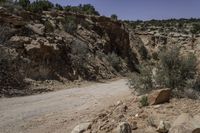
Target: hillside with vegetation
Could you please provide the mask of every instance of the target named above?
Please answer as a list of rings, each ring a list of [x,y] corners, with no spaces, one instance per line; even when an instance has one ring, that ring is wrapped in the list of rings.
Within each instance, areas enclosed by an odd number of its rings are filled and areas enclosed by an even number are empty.
[[[70,113],[64,113],[65,99],[69,102],[67,107],[75,116],[70,117],[66,120],[61,119],[59,116],[55,117],[46,115],[42,118],[31,120],[30,125],[23,126],[19,128],[27,131],[30,126],[35,126],[34,132],[40,129],[37,122],[43,123],[47,122],[46,131],[51,130],[48,125],[55,126],[47,120],[53,119],[54,123],[58,124],[55,130],[59,132],[65,130],[61,125],[70,125],[70,130],[73,133],[107,133],[113,132],[120,133],[156,133],[200,133],[200,124],[199,126],[200,111],[199,107],[200,91],[199,59],[200,53],[200,19],[193,18],[189,19],[178,19],[139,21],[120,20],[116,14],[112,14],[110,17],[102,16],[92,5],[88,4],[76,6],[63,6],[58,4],[54,4],[47,0],[37,0],[32,2],[28,0],[19,0],[14,2],[11,0],[0,0],[0,97],[5,100],[0,105],[6,105],[6,102],[16,103],[18,105],[35,101],[39,98],[43,102],[32,105],[26,104],[25,113],[29,114],[28,107],[33,108],[33,114],[45,110],[58,111],[47,103],[55,104],[61,111],[65,115]],[[118,101],[113,105],[101,112],[93,119],[88,122],[78,125],[72,130],[71,127],[77,124],[78,115],[87,115],[77,111],[81,111],[88,114],[91,114],[84,110],[90,110],[90,105],[85,109],[81,103],[85,100],[95,108],[93,113],[97,112],[98,108],[96,108],[98,101],[111,103],[118,96],[112,96],[112,92],[123,94],[120,87],[129,88],[123,96],[128,98],[123,101]],[[88,81],[95,83],[114,79],[122,77],[128,79],[128,84],[123,80],[101,85],[99,84],[93,87],[86,87],[84,93],[81,88],[67,91],[66,88],[72,84],[79,84]],[[9,112],[7,114],[3,111],[9,108],[13,108],[12,104],[8,104],[7,108],[0,109],[0,116],[15,115],[15,113]],[[10,101],[6,98],[17,96],[25,96],[26,102],[22,100]],[[50,97],[47,93],[40,95],[42,92],[54,91]],[[23,110],[16,107],[15,111],[22,114]],[[34,94],[38,94],[29,99],[28,95]],[[131,97],[127,96],[127,91],[131,91]],[[3,131],[12,131],[5,127]],[[62,94],[56,90],[64,90]],[[77,103],[73,103],[72,96]],[[81,92],[79,95],[73,94]],[[71,109],[77,109],[75,112]],[[48,102],[49,99],[53,101]],[[105,96],[108,100],[104,99]],[[113,89],[113,91],[107,89]]]
[[[129,40],[129,33],[125,26],[122,22],[116,21],[104,16],[97,16],[100,14],[90,5],[81,5],[77,7],[70,7],[72,6],[62,7],[51,3],[47,1],[36,1],[32,3],[26,0],[21,0],[17,3],[7,2],[3,3],[0,12],[1,30],[0,34],[1,38],[1,64],[1,86],[0,95],[2,96],[23,95],[35,93],[42,91],[48,91],[48,88],[29,89],[32,84],[36,82],[42,83],[44,81],[65,83],[84,80],[95,81],[102,79],[110,79],[121,75],[125,75],[128,72],[137,70],[136,65],[139,63],[133,50]],[[4,65],[6,62],[7,66]]]

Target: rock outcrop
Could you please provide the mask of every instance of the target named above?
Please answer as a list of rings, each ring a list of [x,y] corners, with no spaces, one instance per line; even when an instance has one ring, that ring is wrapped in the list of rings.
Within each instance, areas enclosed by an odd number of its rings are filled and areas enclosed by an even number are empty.
[[[0,44],[2,48],[6,48],[16,53],[18,70],[23,74],[25,78],[29,78],[35,80],[56,80],[64,82],[66,81],[83,80],[91,80],[108,79],[113,78],[129,71],[137,71],[136,66],[139,62],[136,54],[131,43],[130,44],[129,32],[124,24],[118,21],[114,21],[109,18],[100,16],[90,16],[54,10],[50,11],[45,11],[40,14],[28,12],[22,9],[15,9],[15,13],[5,8],[0,8]],[[74,18],[70,21],[74,21],[75,27],[70,27],[66,20],[71,18]],[[135,41],[136,43],[141,41]]]

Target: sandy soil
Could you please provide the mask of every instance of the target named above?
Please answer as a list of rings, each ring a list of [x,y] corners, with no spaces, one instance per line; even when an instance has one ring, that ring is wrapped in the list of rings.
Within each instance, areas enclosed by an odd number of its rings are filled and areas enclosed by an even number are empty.
[[[37,95],[24,97],[10,98],[6,98],[0,99],[0,133],[68,133],[79,123],[89,121],[93,116],[109,106],[116,103],[119,100],[128,99],[131,93],[127,85],[127,80],[123,79],[118,80],[106,83],[99,83],[88,86],[63,90]]]

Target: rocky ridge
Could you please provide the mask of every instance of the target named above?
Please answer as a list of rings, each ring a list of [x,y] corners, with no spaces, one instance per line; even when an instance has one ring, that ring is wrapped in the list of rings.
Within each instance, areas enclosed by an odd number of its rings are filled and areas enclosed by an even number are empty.
[[[118,21],[114,21],[109,18],[101,16],[90,16],[55,10],[47,11],[43,11],[42,14],[37,14],[21,9],[7,10],[9,9],[1,7],[0,9],[1,39],[0,37],[1,42],[0,46],[1,50],[5,52],[12,57],[13,65],[15,64],[20,73],[24,76],[24,79],[28,79],[40,81],[51,80],[57,80],[62,82],[66,82],[78,80],[89,80],[110,79],[118,76],[122,73],[124,73],[137,70],[136,66],[139,62],[136,54],[131,43],[130,42],[129,33],[125,25]],[[5,87],[1,93],[1,95],[17,95],[17,91],[12,93],[9,92],[10,88],[9,89]],[[75,26],[71,25],[71,20]],[[112,59],[114,55],[115,59]]]

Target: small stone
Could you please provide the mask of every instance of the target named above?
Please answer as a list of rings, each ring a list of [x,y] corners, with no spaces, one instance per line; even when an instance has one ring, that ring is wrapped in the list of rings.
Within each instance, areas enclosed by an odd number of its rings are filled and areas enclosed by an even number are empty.
[[[83,123],[78,125],[72,130],[72,132],[70,133],[82,133],[86,131],[90,128],[91,128],[91,123]]]
[[[161,106],[162,105],[155,105],[154,107],[155,109],[159,109]]]
[[[117,101],[117,105],[123,104],[122,103],[122,101]]]

